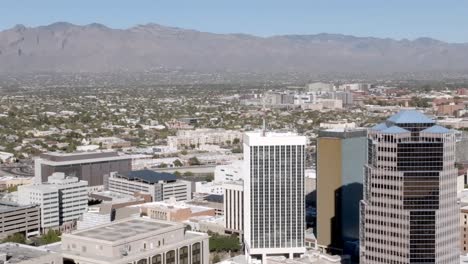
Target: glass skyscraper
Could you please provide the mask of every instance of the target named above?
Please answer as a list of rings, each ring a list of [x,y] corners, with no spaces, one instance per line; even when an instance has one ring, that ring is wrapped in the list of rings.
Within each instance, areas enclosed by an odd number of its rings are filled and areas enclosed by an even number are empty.
[[[459,264],[459,208],[457,204],[457,171],[455,167],[455,136],[453,131],[435,124],[435,122],[418,111],[402,111],[370,129],[368,133],[368,163],[365,168],[364,189],[363,199],[361,203],[361,223],[360,229],[361,263],[371,264],[388,263],[416,263]]]

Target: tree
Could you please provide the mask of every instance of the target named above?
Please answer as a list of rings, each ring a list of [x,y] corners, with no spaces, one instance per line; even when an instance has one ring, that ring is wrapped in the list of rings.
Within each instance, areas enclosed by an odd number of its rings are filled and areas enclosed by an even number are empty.
[[[188,162],[190,166],[192,166],[201,165],[201,164],[197,157],[193,157],[189,158]]]
[[[221,261],[221,259],[219,255],[215,254],[213,257],[213,263],[217,263]]]
[[[233,153],[242,153],[242,151],[243,151],[241,147],[237,146],[235,147],[230,151]]]
[[[48,232],[40,237],[40,241],[41,245],[44,245],[53,243],[61,241],[60,235],[62,234],[58,231],[50,229]]]
[[[209,175],[205,177],[205,181],[210,182],[214,180],[214,176],[213,175]]]
[[[15,233],[11,235],[10,235],[2,241],[3,243],[8,242],[23,244],[26,244],[26,238],[24,234],[22,233]]]
[[[232,143],[237,145],[238,144],[240,143],[240,139],[238,138],[234,138]]]
[[[9,193],[16,192],[18,190],[18,186],[16,185],[12,186],[10,186],[5,190]]]
[[[165,163],[162,163],[158,165],[158,168],[166,168],[169,166]]]
[[[189,176],[189,177],[194,175],[193,172],[188,171],[184,173],[183,176]]]
[[[209,244],[210,252],[235,251],[239,251],[241,248],[240,242],[238,237],[234,235],[230,236],[226,236],[217,234],[212,234],[209,240]]]
[[[178,159],[174,161],[173,164],[175,167],[182,167],[183,165],[183,163]]]

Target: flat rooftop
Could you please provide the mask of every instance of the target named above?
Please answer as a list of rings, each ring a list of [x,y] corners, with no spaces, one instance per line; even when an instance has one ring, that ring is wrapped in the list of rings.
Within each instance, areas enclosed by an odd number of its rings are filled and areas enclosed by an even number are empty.
[[[14,203],[2,201],[0,203],[0,213],[4,213],[21,209],[33,207],[36,207],[36,205],[24,205],[24,206]]]
[[[161,181],[176,181],[177,179],[175,174],[164,172],[157,172],[150,170],[139,170],[137,171],[131,171],[127,173],[123,174],[118,174],[119,177],[124,178],[131,180],[143,182],[151,184],[159,183],[157,182]]]
[[[176,223],[159,221],[151,219],[141,218],[130,218],[122,221],[115,222],[105,225],[98,226],[85,230],[72,233],[73,236],[88,238],[109,242],[113,242],[134,237],[135,236],[145,234],[159,230],[177,226],[183,227],[183,225]]]
[[[60,166],[59,165],[73,164],[88,163],[109,161],[118,160],[131,159],[131,157],[127,155],[119,155],[118,152],[112,151],[104,152],[106,151],[98,151],[94,152],[76,152],[72,153],[52,152],[44,153],[39,156],[43,161],[43,163]]]
[[[36,247],[19,244],[13,243],[4,243],[0,245],[0,254],[6,253],[7,257],[7,263],[12,264],[35,259],[52,253],[45,249],[38,248]]]

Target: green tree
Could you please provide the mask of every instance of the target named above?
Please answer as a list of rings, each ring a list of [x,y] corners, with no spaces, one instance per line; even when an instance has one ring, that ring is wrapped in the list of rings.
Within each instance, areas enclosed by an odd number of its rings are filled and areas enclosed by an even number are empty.
[[[197,157],[193,157],[189,158],[188,162],[190,166],[192,166],[201,165],[201,164]]]
[[[238,144],[240,143],[240,139],[238,138],[234,138],[232,143],[237,145]]]
[[[162,163],[158,165],[158,168],[166,168],[169,166],[165,163]]]
[[[15,243],[26,244],[26,238],[24,234],[22,233],[13,233],[15,234],[10,235],[3,240],[1,241],[4,242],[10,242]]]
[[[8,193],[15,192],[18,190],[18,186],[16,185],[14,186],[9,186],[6,190]]]
[[[241,248],[240,242],[238,237],[234,235],[230,236],[226,236],[217,234],[212,234],[209,240],[209,244],[210,252],[214,252],[233,251],[239,251]]]
[[[60,235],[62,234],[58,231],[50,229],[48,232],[40,237],[40,241],[41,245],[44,245],[53,243],[61,241]]]
[[[205,177],[205,181],[210,182],[214,180],[214,176],[213,175],[209,175]]]
[[[174,161],[173,164],[175,167],[182,167],[183,165],[183,163],[178,159]]]

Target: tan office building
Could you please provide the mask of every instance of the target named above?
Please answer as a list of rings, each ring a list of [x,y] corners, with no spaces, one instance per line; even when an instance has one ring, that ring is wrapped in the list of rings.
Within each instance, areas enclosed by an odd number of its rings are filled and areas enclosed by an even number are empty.
[[[109,224],[98,226],[69,234],[62,234],[62,254],[65,260],[72,260],[76,263],[85,264],[175,264],[209,264],[209,239],[208,234],[188,231],[185,231],[185,226],[180,223],[161,221],[145,218],[129,218],[125,220],[113,222]]]
[[[317,141],[317,237],[319,246],[330,250],[335,253],[341,253],[343,245],[346,241],[357,241],[359,238],[359,202],[362,198],[362,184],[364,173],[364,167],[366,160],[366,151],[367,147],[366,142],[366,130],[362,129],[348,129],[333,129],[320,131]]]

